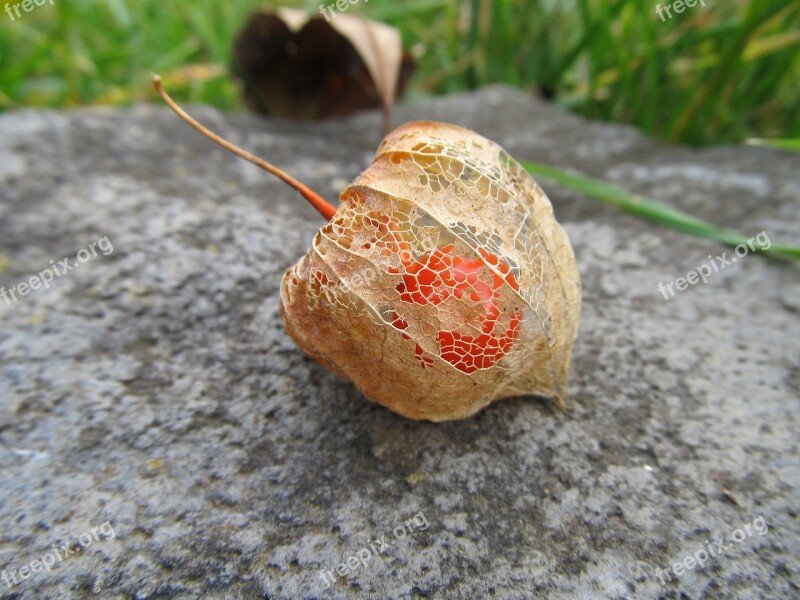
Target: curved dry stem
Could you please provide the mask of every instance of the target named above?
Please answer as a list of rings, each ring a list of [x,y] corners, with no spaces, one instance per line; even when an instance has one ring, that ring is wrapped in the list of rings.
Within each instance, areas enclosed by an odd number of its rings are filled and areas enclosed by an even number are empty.
[[[161,77],[155,73],[151,75],[154,88],[168,106],[182,119],[203,135],[232,153],[254,164],[278,178],[296,190],[328,221],[336,214],[336,208],[315,192],[288,174],[264,160],[238,147],[206,128],[187,113],[176,103],[172,99],[163,88]]]

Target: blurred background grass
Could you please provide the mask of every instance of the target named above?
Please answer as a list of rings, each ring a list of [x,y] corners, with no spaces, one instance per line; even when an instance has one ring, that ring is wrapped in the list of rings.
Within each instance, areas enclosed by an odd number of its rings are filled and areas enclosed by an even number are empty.
[[[420,64],[409,93],[413,95],[455,92],[499,81],[525,89],[591,118],[634,124],[649,134],[675,142],[698,144],[739,142],[749,137],[800,138],[800,2],[796,0],[708,0],[663,21],[656,12],[657,0],[411,0],[407,2],[372,0],[349,8],[402,29],[405,46],[414,50]],[[0,110],[26,106],[67,107],[104,104],[119,105],[154,99],[149,80],[151,71],[160,72],[177,99],[231,109],[242,108],[236,88],[227,76],[232,40],[252,9],[278,5],[303,7],[318,15],[320,2],[267,2],[256,0],[55,0],[53,7],[48,2],[12,22],[5,13],[0,13]]]

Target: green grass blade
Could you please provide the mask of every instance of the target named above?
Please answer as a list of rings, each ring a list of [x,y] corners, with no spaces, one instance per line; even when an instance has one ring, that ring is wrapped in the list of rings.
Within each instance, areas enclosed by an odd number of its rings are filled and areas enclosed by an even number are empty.
[[[715,226],[680,210],[659,202],[629,193],[625,190],[597,179],[564,171],[553,166],[527,161],[519,161],[531,175],[544,177],[601,201],[612,205],[628,213],[652,222],[700,237],[713,240],[725,245],[734,246],[744,243],[748,240],[747,236]],[[772,244],[769,248],[763,247],[755,250],[771,256],[795,259],[800,259],[800,247],[795,247]]]
[[[800,152],[800,139],[773,139],[751,138],[745,142],[749,145],[766,146],[791,151]]]

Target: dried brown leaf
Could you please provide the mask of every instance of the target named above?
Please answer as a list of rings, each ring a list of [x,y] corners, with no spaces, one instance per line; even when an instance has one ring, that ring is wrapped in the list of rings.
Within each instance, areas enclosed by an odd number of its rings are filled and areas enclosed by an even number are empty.
[[[391,109],[396,98],[400,96],[413,70],[413,59],[403,52],[399,31],[392,27],[353,15],[337,14],[330,22],[318,17],[312,18],[303,10],[282,8],[276,13],[256,12],[236,37],[233,50],[235,74],[242,84],[245,102],[255,111],[287,118],[309,118],[318,119],[343,116],[357,110],[379,107],[383,110],[385,127],[389,126]]]

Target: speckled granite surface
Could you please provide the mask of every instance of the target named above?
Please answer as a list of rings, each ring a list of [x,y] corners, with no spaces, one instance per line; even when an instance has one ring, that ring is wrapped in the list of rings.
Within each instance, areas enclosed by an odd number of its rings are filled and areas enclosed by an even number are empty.
[[[0,285],[9,290],[66,257],[80,266],[10,304],[0,301],[0,596],[6,598],[788,598],[800,595],[800,555],[798,426],[800,378],[800,272],[795,268],[747,255],[668,300],[657,290],[729,249],[643,223],[542,180],[572,240],[584,283],[584,310],[569,387],[575,410],[561,414],[546,400],[516,399],[499,402],[469,420],[438,425],[407,420],[368,402],[352,387],[305,358],[288,337],[278,316],[278,284],[283,270],[301,256],[321,222],[314,212],[280,183],[213,147],[160,106],[128,109],[6,113],[0,117]],[[800,241],[800,171],[797,156],[760,148],[681,149],[660,145],[623,126],[589,124],[504,87],[402,106],[396,121],[431,118],[464,124],[504,145],[512,155],[577,169],[673,204],[722,225],[797,246]],[[381,135],[377,114],[315,126],[286,124],[195,108],[192,112],[224,135],[269,159],[331,198],[367,165]]]

